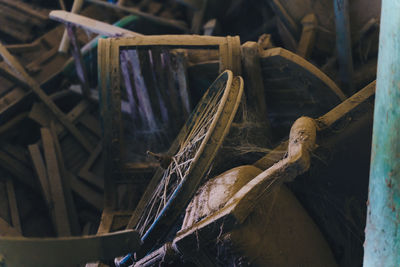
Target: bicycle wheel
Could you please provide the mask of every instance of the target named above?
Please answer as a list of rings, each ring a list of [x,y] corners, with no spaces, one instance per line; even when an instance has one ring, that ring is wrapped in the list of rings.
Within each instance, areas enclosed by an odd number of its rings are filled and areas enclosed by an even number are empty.
[[[227,70],[218,77],[206,92],[184,126],[168,152],[172,161],[165,170],[159,171],[155,174],[146,191],[133,214],[128,225],[129,228],[135,228],[140,234],[143,243],[137,257],[143,256],[158,244],[162,242],[196,191],[201,181],[211,165],[213,160],[227,133],[238,108],[243,92],[243,80],[240,76],[234,77],[231,71]]]

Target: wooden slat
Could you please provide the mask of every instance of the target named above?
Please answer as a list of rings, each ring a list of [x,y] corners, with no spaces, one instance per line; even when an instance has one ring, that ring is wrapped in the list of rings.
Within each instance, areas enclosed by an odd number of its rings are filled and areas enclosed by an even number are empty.
[[[246,86],[246,95],[248,99],[248,107],[254,111],[254,115],[255,113],[261,121],[267,122],[269,129],[269,123],[266,103],[264,91],[265,91],[263,82],[262,75],[260,60],[258,52],[259,50],[257,42],[247,42],[242,45],[242,61],[244,68],[244,74]]]
[[[302,19],[302,23],[303,27],[301,36],[297,49],[297,54],[298,54],[306,59],[310,57],[313,48],[315,43],[316,36],[318,23],[315,14],[308,14]]]
[[[82,182],[72,174],[68,172],[69,178],[70,176],[71,187],[75,193],[85,200],[86,202],[90,204],[94,207],[99,211],[103,211],[103,198],[102,194],[98,193],[88,186]]]
[[[58,236],[71,236],[71,228],[69,220],[68,211],[66,202],[64,194],[63,185],[60,174],[56,153],[52,136],[50,130],[47,128],[42,128],[41,132],[47,169],[47,173],[49,178],[49,182],[50,190],[54,206],[54,219],[56,223],[56,231]]]
[[[6,184],[7,190],[8,199],[10,212],[11,214],[11,219],[13,227],[20,233],[22,233],[22,231],[20,219],[19,212],[17,204],[17,201],[15,193],[14,185],[12,181],[13,180],[7,180]]]
[[[0,150],[0,166],[11,174],[21,182],[26,185],[34,189],[38,189],[38,185],[33,179],[31,170],[29,169],[18,161],[2,150]]]
[[[82,16],[64,11],[51,11],[50,14],[50,18],[54,20],[58,21],[62,23],[68,23],[72,24],[76,26],[97,34],[102,35],[109,37],[130,37],[141,36],[142,34],[137,33],[115,26],[99,21]]]
[[[69,36],[67,30],[65,30],[62,37],[58,51],[63,53],[67,53],[68,52],[70,43],[69,42]],[[81,10],[84,3],[84,0],[74,0],[73,3],[71,10],[71,13],[79,13]],[[51,17],[51,12],[50,14],[50,19]]]
[[[33,164],[33,166],[36,172],[36,174],[40,182],[43,196],[46,203],[49,209],[50,210],[52,206],[52,200],[51,196],[49,183],[46,168],[41,154],[39,149],[39,145],[37,144],[32,144],[34,145],[29,145],[28,148]]]
[[[0,237],[7,236],[21,236],[21,234],[17,229],[13,227],[3,219],[0,216]]]
[[[50,122],[50,132],[53,140],[56,157],[58,161],[58,164],[60,172],[63,189],[64,194],[67,206],[67,209],[70,220],[71,228],[73,234],[79,234],[81,233],[76,207],[72,195],[71,186],[71,182],[69,178],[68,171],[66,170],[62,153],[54,121]]]
[[[4,45],[0,43],[0,54],[3,58],[6,63],[11,67],[23,82],[27,83],[32,90],[57,118],[71,133],[81,144],[87,151],[91,151],[92,146],[73,124],[68,119],[65,114],[61,111],[49,97],[41,88],[39,84],[32,78],[28,74],[14,56],[12,56],[4,46]]]

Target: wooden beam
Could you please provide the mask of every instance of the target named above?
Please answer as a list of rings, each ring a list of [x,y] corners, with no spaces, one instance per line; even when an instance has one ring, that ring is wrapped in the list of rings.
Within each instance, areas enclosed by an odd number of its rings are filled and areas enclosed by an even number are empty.
[[[15,57],[10,54],[3,44],[0,43],[0,54],[3,58],[6,63],[11,67],[21,80],[29,86],[32,90],[57,118],[70,132],[79,142],[87,151],[91,151],[93,147],[73,124],[69,121],[67,117],[41,88],[39,84],[32,78],[29,75]]]
[[[318,22],[316,17],[315,14],[308,14],[301,20],[303,27],[301,36],[297,49],[297,54],[307,59],[308,58],[310,57],[314,46],[316,37]]]
[[[67,53],[69,49],[70,42],[68,34],[66,30],[65,30],[63,34],[62,41],[61,39],[60,45],[58,51],[63,53]],[[71,10],[71,13],[79,13],[81,10],[84,3],[84,0],[74,0],[73,3]],[[50,12],[50,16],[51,18],[51,14]]]
[[[69,178],[68,172],[65,167],[64,160],[62,154],[61,148],[56,130],[54,121],[51,121],[50,126],[50,132],[53,140],[55,152],[56,159],[58,160],[58,164],[60,172],[64,195],[66,201],[68,214],[69,216],[72,234],[77,235],[81,234],[81,231],[78,218],[77,211],[72,194],[70,176]]]
[[[50,191],[54,205],[54,220],[56,223],[56,231],[58,236],[71,236],[71,227],[69,218],[68,213],[67,204],[65,198],[62,182],[55,149],[53,139],[50,130],[47,128],[42,128],[41,130],[42,140],[44,151],[47,169],[47,173],[49,178]]]
[[[244,73],[245,81],[247,88],[248,108],[253,109],[259,120],[267,122],[269,131],[270,125],[268,118],[266,102],[264,91],[265,91],[262,76],[261,66],[259,54],[259,45],[255,42],[247,42],[241,46],[242,56],[242,63],[244,67]]]
[[[52,200],[50,190],[49,182],[45,165],[44,164],[43,158],[39,149],[39,145],[37,144],[32,144],[34,145],[29,145],[28,148],[33,164],[33,166],[36,172],[36,174],[40,182],[41,187],[43,196],[49,210],[50,211],[51,211],[52,205]]]
[[[12,224],[15,229],[20,233],[22,233],[22,231],[19,213],[16,196],[15,194],[14,185],[12,180],[8,179],[6,182],[7,191],[9,206],[11,217]]]
[[[137,33],[115,26],[83,16],[60,10],[50,12],[50,18],[65,24],[71,24],[77,27],[79,27],[91,32],[101,35],[109,37],[130,37],[141,36],[142,34]]]
[[[21,233],[15,228],[10,225],[10,224],[0,217],[0,237],[9,236],[21,236]]]

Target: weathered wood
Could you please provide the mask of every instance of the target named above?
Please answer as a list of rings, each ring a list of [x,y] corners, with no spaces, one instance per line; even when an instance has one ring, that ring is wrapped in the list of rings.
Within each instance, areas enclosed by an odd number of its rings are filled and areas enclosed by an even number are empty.
[[[297,54],[298,54],[306,59],[310,57],[313,48],[315,43],[316,36],[318,23],[315,14],[309,14],[303,18],[301,22],[302,22],[303,27],[301,36],[297,49]]]
[[[70,42],[67,30],[65,30],[61,41],[60,44],[58,51],[63,53],[67,53],[68,52],[70,43],[69,44],[69,40]],[[84,4],[84,0],[74,0],[73,3],[71,10],[71,13],[79,13],[82,8],[83,4]],[[50,16],[51,18],[51,13]]]
[[[0,136],[6,133],[11,129],[12,129],[17,125],[23,121],[24,119],[28,117],[28,114],[29,113],[25,112],[17,115],[11,119],[9,120],[1,126],[0,127]]]
[[[41,266],[45,267],[58,266],[74,266],[95,260],[111,260],[116,257],[133,250],[137,250],[140,245],[140,239],[138,233],[132,230],[126,230],[108,234],[92,236],[53,238],[32,238],[4,237],[0,238],[0,247],[6,266],[23,266],[32,267]]]
[[[284,45],[284,47],[293,52],[295,52],[298,46],[298,44],[295,37],[290,31],[284,23],[278,18],[277,21],[277,28],[282,41]]]
[[[0,237],[9,236],[21,236],[21,233],[15,228],[10,225],[10,224],[0,217]]]
[[[65,114],[59,109],[49,97],[41,88],[39,84],[32,78],[28,75],[22,66],[7,50],[1,43],[0,45],[0,53],[3,58],[7,63],[17,74],[21,80],[29,85],[33,91],[57,118],[71,133],[81,144],[87,151],[91,151],[92,146],[73,124],[69,121]]]
[[[1,3],[22,11],[34,17],[38,18],[42,20],[47,20],[48,18],[47,14],[44,14],[44,12],[41,12],[34,9],[29,5],[25,3],[20,1],[8,0],[1,0]]]
[[[80,170],[78,174],[81,178],[94,185],[103,190],[104,190],[104,180],[99,177],[91,172],[90,171],[91,168],[95,162],[99,157],[100,156],[103,149],[103,146],[101,141],[96,147],[94,150],[90,155],[88,159],[84,165]]]
[[[54,206],[54,211],[52,212],[54,216],[54,220],[56,224],[56,231],[58,236],[71,236],[71,228],[66,199],[64,194],[62,178],[61,177],[59,168],[55,149],[52,136],[50,130],[46,128],[41,129],[42,140],[47,168],[47,172],[49,179],[50,192],[51,194]]]
[[[265,100],[264,87],[262,76],[261,66],[260,61],[258,44],[255,42],[247,42],[241,46],[242,56],[242,61],[244,68],[244,76],[246,84],[246,95],[248,99],[248,107],[254,111],[257,116],[263,121],[266,121],[269,127],[269,123],[267,115],[267,108]]]
[[[89,31],[97,34],[102,35],[109,37],[130,37],[141,36],[142,34],[137,33],[115,26],[99,21],[82,16],[64,11],[51,11],[50,14],[50,18],[59,22],[67,24],[67,23],[72,24],[77,27],[79,27]]]
[[[59,171],[62,184],[62,187],[65,199],[67,210],[69,217],[70,221],[71,229],[73,235],[81,233],[77,212],[71,189],[71,182],[69,178],[68,171],[66,170],[62,153],[61,148],[56,130],[56,126],[54,122],[55,121],[51,121],[50,126],[50,131],[52,138],[54,144],[55,156],[58,162]],[[51,176],[47,176],[50,178],[51,180]]]
[[[315,66],[301,57],[283,48],[271,48],[273,49],[263,50],[260,55],[263,81],[265,87],[266,101],[268,108],[268,115],[271,121],[271,127],[274,128],[274,134],[280,136],[288,131],[292,123],[301,115],[316,117],[320,116],[334,107],[342,101],[346,99],[346,97],[337,85],[331,79]]]
[[[12,180],[7,180],[6,183],[7,191],[9,206],[11,217],[12,224],[15,229],[20,233],[22,233],[21,222],[20,223],[19,210],[17,205],[17,201],[14,186]]]
[[[340,104],[327,113],[317,119],[318,126],[320,130],[324,129],[331,126],[332,124],[359,105],[365,102],[365,100],[375,94],[376,85],[376,81],[374,81],[368,85],[358,92],[344,101]]]
[[[289,14],[284,7],[280,1],[281,0],[273,0],[268,2],[270,3],[270,4],[275,13],[276,13],[287,28],[294,37],[295,39],[299,32],[299,28],[296,22],[295,21]]]
[[[218,35],[218,34],[220,30],[219,28],[220,26],[216,18],[213,19],[209,20],[208,22],[204,24],[203,28],[204,32],[204,35],[213,36]]]
[[[205,15],[209,2],[209,0],[201,0],[201,2],[198,9],[195,11],[192,19],[191,32],[199,35],[203,25]]]
[[[99,120],[95,118],[95,117],[88,113],[84,113],[78,120],[78,121],[94,134],[98,137],[100,138],[102,137],[101,128]]]
[[[59,5],[61,9],[65,11],[66,10],[66,6],[65,5],[64,0],[59,0]]]
[[[0,150],[0,165],[3,169],[7,171],[24,184],[34,189],[38,189],[38,185],[33,179],[31,170],[17,160],[12,157],[2,150]]]
[[[67,174],[69,178],[71,185],[71,189],[78,195],[88,203],[95,207],[98,211],[102,211],[103,209],[103,196],[99,193],[95,192],[93,189],[86,185],[74,176],[72,173],[68,172]]]
[[[192,107],[189,88],[189,84],[187,70],[187,66],[186,57],[183,52],[176,51],[171,53],[173,62],[173,67],[175,79],[177,81],[179,92],[179,94],[183,108],[184,114],[184,118],[187,119],[190,114]]]
[[[51,211],[52,207],[52,199],[50,189],[49,182],[45,165],[38,144],[32,144],[34,145],[29,145],[28,148],[33,164],[36,174],[40,182],[42,194],[49,210]]]

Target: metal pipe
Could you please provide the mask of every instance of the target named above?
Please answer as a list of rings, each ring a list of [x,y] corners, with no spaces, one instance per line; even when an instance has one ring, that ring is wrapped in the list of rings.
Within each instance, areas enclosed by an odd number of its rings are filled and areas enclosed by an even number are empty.
[[[369,195],[364,256],[364,266],[400,266],[400,260],[400,104],[400,0],[382,0],[380,36],[378,61],[377,86],[375,104],[372,147],[369,189]]]
[[[335,23],[336,25],[336,42],[337,54],[339,66],[340,78],[342,83],[341,86],[345,88],[344,92],[351,96],[354,92],[353,83],[353,68],[352,49],[350,28],[349,9],[349,4],[348,0],[334,0]]]

